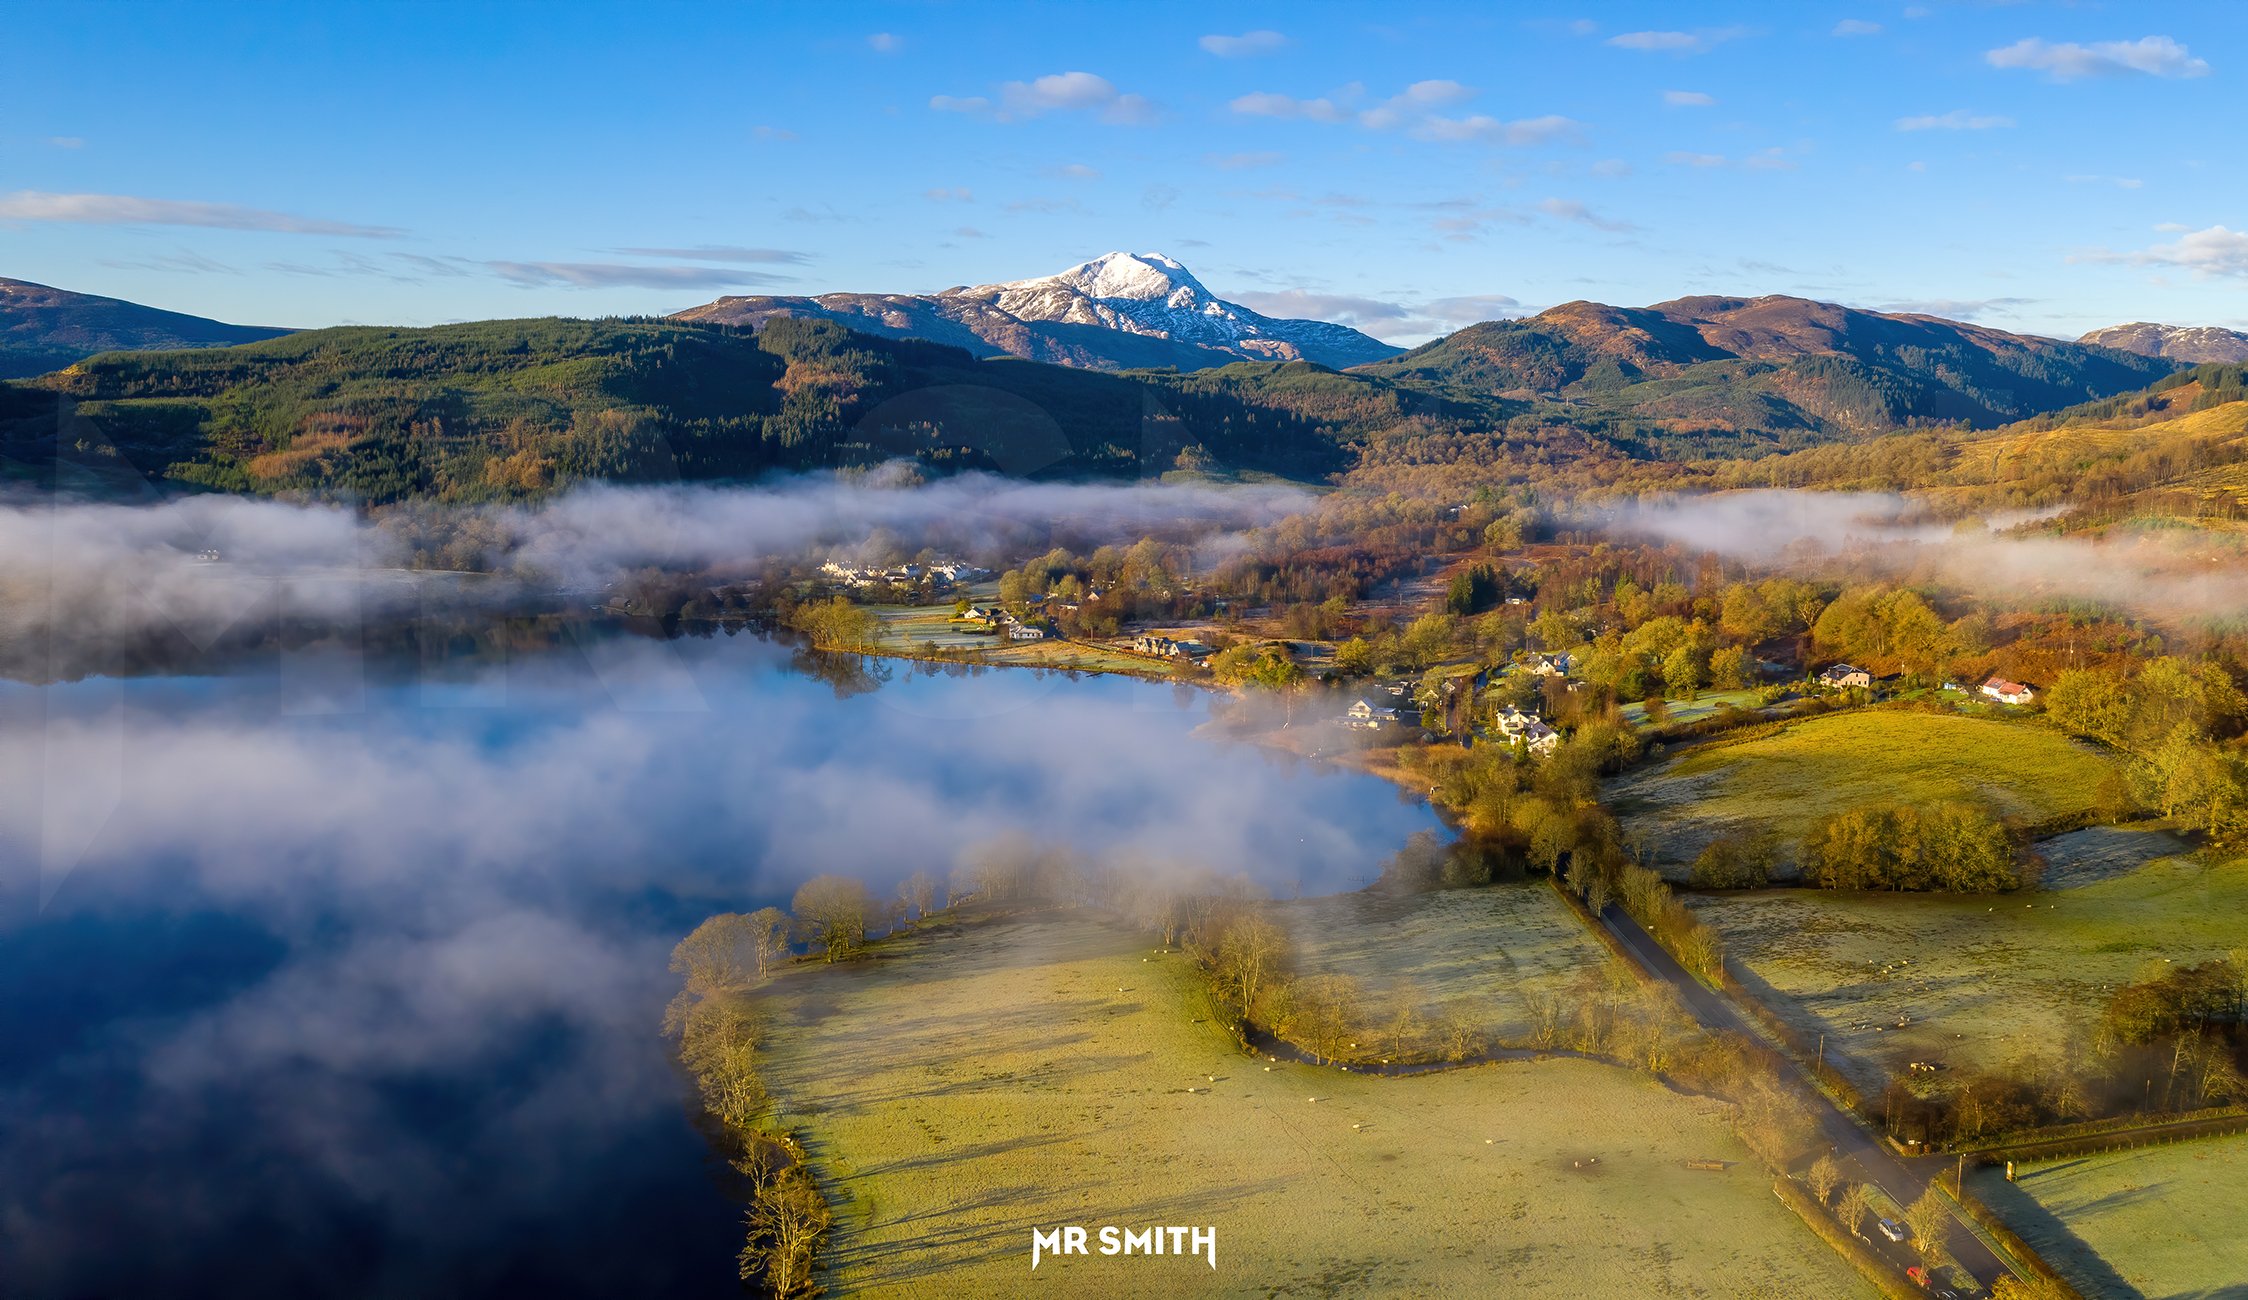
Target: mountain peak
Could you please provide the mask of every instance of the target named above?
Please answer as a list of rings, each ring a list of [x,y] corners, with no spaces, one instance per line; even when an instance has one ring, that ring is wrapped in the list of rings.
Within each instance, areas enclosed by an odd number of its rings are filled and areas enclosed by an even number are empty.
[[[994,287],[1004,290],[1032,290],[1059,287],[1096,299],[1118,299],[1147,302],[1168,301],[1184,289],[1198,298],[1209,298],[1208,291],[1180,261],[1160,253],[1130,253],[1114,251],[1049,276],[1006,282]]]

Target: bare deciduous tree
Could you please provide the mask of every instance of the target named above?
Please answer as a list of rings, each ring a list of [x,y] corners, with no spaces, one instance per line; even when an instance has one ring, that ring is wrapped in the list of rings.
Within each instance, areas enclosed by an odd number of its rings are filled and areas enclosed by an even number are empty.
[[[1843,1181],[1840,1166],[1831,1154],[1823,1154],[1809,1166],[1805,1180],[1823,1205],[1827,1204],[1834,1190]]]
[[[1844,1190],[1836,1211],[1837,1217],[1845,1229],[1854,1234],[1858,1234],[1871,1208],[1871,1190],[1868,1185],[1861,1183],[1852,1183]]]
[[[1913,1247],[1923,1260],[1932,1262],[1942,1255],[1947,1222],[1950,1218],[1950,1212],[1940,1193],[1932,1185],[1905,1210],[1905,1222],[1911,1232]]]
[[[856,879],[835,875],[821,875],[808,881],[795,893],[791,907],[807,941],[819,945],[829,963],[850,956],[865,940],[872,899],[864,884]]]
[[[812,1255],[832,1224],[831,1210],[816,1188],[800,1172],[792,1170],[769,1181],[761,1190],[747,1214],[748,1238],[739,1257],[740,1274],[746,1281],[761,1273],[776,1296],[787,1298],[809,1290]]]

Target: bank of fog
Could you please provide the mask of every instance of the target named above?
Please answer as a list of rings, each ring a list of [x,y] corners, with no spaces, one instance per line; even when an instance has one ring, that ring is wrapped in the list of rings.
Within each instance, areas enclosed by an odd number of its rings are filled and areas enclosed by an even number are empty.
[[[866,562],[930,552],[1001,568],[1055,545],[1081,551],[1151,536],[1201,547],[1212,558],[1232,552],[1242,532],[1306,507],[1310,495],[1285,487],[1020,482],[977,473],[923,483],[908,470],[793,476],[750,486],[586,487],[539,505],[473,508],[404,505],[366,514],[336,506],[200,495],[148,506],[0,499],[0,670],[35,677],[104,668],[293,632],[354,631],[395,622],[519,609],[597,592],[650,571],[722,580],[755,575],[772,565],[831,556]]]

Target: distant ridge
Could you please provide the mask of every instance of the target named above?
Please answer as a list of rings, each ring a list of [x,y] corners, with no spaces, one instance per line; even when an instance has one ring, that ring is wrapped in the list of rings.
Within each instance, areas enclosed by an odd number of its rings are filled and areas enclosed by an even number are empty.
[[[678,313],[676,319],[756,326],[776,315],[830,319],[855,330],[894,338],[920,337],[965,348],[977,356],[1005,355],[1094,369],[1173,367],[1190,371],[1246,360],[1304,360],[1338,369],[1393,357],[1402,350],[1338,323],[1270,318],[1212,295],[1180,262],[1162,254],[1112,252],[1056,274],[919,295],[839,293],[813,297],[737,296]]]
[[[1777,294],[1749,299],[1698,295],[1631,309],[1584,301],[1561,304],[1530,318],[1475,324],[1361,372],[1468,395],[1560,399],[1668,428],[1865,433],[1918,424],[1989,426],[2143,387],[2178,368],[2175,363],[2103,347],[2016,334],[1932,316],[1876,312]]]
[[[2142,322],[2135,322],[2097,329],[2080,337],[2079,342],[2195,365],[2216,363],[2233,364],[2248,362],[2248,333],[2216,327],[2184,327]]]
[[[27,377],[58,369],[102,352],[234,345],[264,340],[292,332],[284,329],[234,325],[100,296],[72,292],[26,281],[0,278],[0,378]]]

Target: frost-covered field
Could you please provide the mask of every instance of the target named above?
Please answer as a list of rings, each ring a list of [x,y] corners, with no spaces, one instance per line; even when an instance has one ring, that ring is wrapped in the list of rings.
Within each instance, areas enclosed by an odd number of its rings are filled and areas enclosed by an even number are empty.
[[[1522,1043],[1530,1032],[1529,996],[1559,994],[1608,960],[1607,953],[1542,880],[1400,897],[1352,893],[1275,904],[1274,914],[1290,932],[1295,963],[1301,972],[1343,974],[1360,982],[1368,1014],[1376,1023],[1387,1018],[1401,999],[1409,999],[1427,1022],[1453,1011],[1472,1016],[1494,1043]]]
[[[2000,1169],[1986,1169],[1977,1176],[1976,1191],[2091,1300],[2158,1297],[2180,1300],[2227,1300],[2248,1294],[2248,1135],[2183,1142],[2018,1166],[2015,1184],[2007,1184]]]
[[[1744,982],[1770,986],[1774,1008],[1810,1034],[1822,1033],[1860,1088],[1876,1088],[1911,1060],[1931,1059],[1953,1065],[1996,1065],[2020,1051],[2051,1052],[2093,1024],[2114,988],[2163,963],[2206,960],[2248,943],[2248,859],[2207,867],[2189,858],[2166,857],[2072,888],[1983,897],[1845,893],[1802,888],[1685,897],[1719,931]],[[2149,852],[2164,852],[2176,842],[2159,831],[2141,834]]]
[[[1370,1295],[1853,1297],[1872,1293],[1771,1195],[1766,1177],[1744,1164],[1717,1173],[1686,1169],[1686,1159],[1746,1159],[1715,1102],[1674,1094],[1641,1074],[1574,1060],[1499,1065],[1413,1078],[1379,1079],[1247,1059],[1204,1016],[1181,958],[1155,956],[1145,938],[1085,918],[975,923],[879,946],[870,961],[791,969],[773,983],[767,1071],[786,1116],[843,1202],[829,1290],[835,1294],[909,1296]],[[1193,1259],[1066,1258],[1029,1270],[1031,1228],[1066,1225],[1216,1225],[1220,1268]]]

